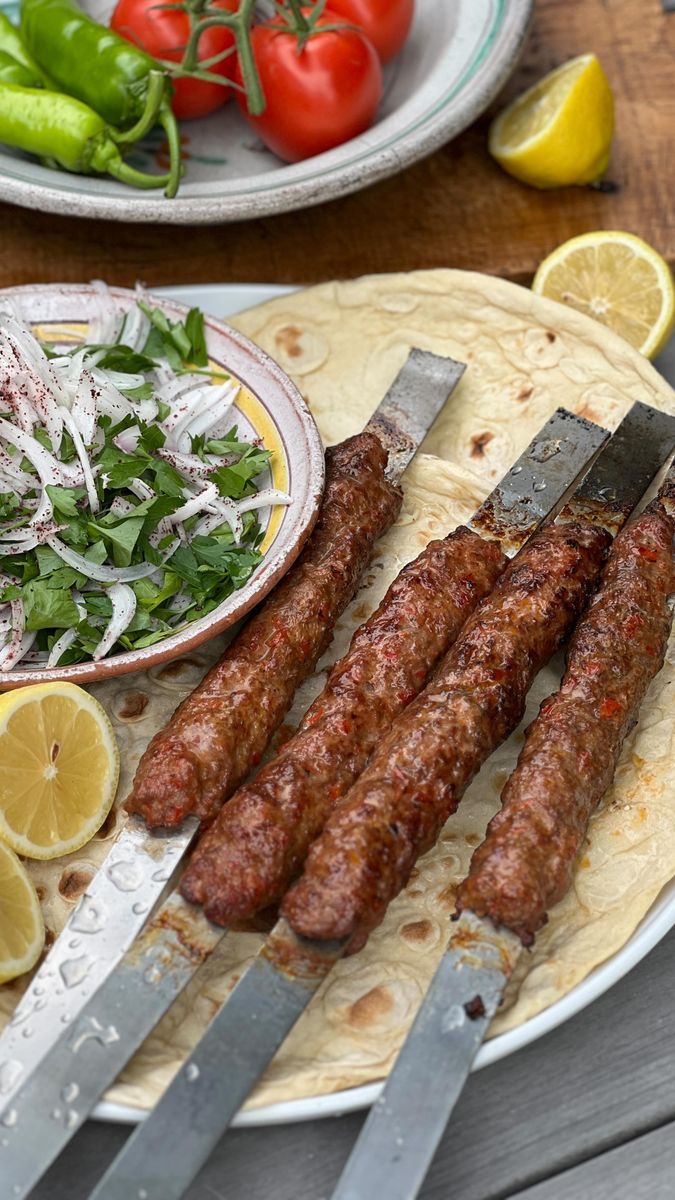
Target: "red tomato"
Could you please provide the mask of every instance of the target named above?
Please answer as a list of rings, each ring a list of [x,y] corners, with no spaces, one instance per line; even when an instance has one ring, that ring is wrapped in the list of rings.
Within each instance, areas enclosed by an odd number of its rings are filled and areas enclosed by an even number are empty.
[[[349,29],[312,34],[300,49],[297,34],[286,31],[283,21],[278,19],[270,24],[252,28],[252,47],[266,101],[265,113],[255,117],[248,114],[245,95],[237,93],[238,103],[266,145],[285,161],[294,162],[322,153],[360,134],[372,124],[382,93],[382,75],[379,59],[371,43],[358,31]],[[332,21],[324,15],[317,22],[318,27]]]
[[[409,33],[414,13],[414,0],[328,0],[329,10],[363,29],[375,47],[383,63],[388,61],[400,51]]]
[[[118,0],[110,24],[117,33],[139,46],[156,58],[177,61],[181,61],[189,32],[189,16],[180,6],[180,0],[162,0]],[[175,80],[172,104],[175,115],[181,119],[205,116],[221,107],[232,94],[231,88],[192,79],[185,78]],[[200,39],[198,55],[202,62],[234,46],[234,36],[228,28],[213,27],[206,30]],[[235,70],[235,57],[233,53],[210,69],[225,78],[232,77]],[[212,5],[232,12],[237,12],[239,0],[212,0]]]

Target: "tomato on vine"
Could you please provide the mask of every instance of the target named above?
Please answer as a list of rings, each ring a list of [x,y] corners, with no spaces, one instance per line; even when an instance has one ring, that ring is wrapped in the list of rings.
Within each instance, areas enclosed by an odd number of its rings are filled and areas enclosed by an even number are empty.
[[[327,6],[330,11],[362,29],[376,49],[383,63],[387,62],[401,50],[409,33],[414,15],[414,0],[328,0]]]
[[[118,0],[110,24],[117,33],[139,46],[158,60],[182,62],[190,31],[190,18],[180,0]],[[173,111],[179,119],[202,117],[220,108],[232,94],[232,89],[218,83],[210,83],[202,79],[179,77],[174,80]],[[228,51],[228,55],[209,67],[210,72],[231,80],[235,72],[235,39],[232,30],[223,26],[211,26],[202,33],[198,46],[198,63],[205,62]],[[209,11],[219,8],[229,13],[237,13],[240,0],[210,0]]]
[[[265,100],[265,110],[258,115],[252,115],[245,93],[237,93],[237,101],[249,121],[266,145],[285,161],[294,162],[322,153],[364,132],[373,122],[382,94],[382,74],[379,58],[372,44],[363,33],[346,25],[327,10],[319,17],[311,7],[288,0],[283,10],[268,22],[254,26],[251,32],[251,48]],[[244,84],[240,71],[237,82]]]

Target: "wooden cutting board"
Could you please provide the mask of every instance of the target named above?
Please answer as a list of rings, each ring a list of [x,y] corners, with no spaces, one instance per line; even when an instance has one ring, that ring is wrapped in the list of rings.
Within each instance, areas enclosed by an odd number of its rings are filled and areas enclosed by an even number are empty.
[[[465,134],[422,163],[365,191],[314,209],[235,225],[192,229],[178,236],[163,227],[129,226],[63,218],[0,205],[2,240],[2,285],[41,281],[79,281],[102,275],[111,283],[130,285],[141,276],[150,286],[172,282],[249,281],[308,283],[369,273],[441,266],[465,267],[527,281],[542,258],[556,245],[570,236],[595,228],[618,228],[641,234],[675,264],[675,172],[672,154],[672,133],[675,128],[675,13],[664,13],[660,0],[538,0],[529,43],[521,66],[492,111],[561,62],[580,53],[596,51],[610,78],[617,101],[617,139],[608,177],[615,190],[571,189],[542,193],[511,180],[489,158],[485,149],[489,113]]]

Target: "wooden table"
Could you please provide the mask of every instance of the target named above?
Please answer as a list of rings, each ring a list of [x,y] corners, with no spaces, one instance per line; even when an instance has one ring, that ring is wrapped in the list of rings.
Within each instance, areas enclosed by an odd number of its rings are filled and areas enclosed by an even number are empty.
[[[568,236],[596,227],[623,228],[643,235],[675,262],[675,175],[671,150],[675,119],[675,16],[665,17],[658,0],[539,0],[530,46],[509,95],[567,57],[595,49],[609,73],[618,99],[618,138],[609,176],[617,189],[606,193],[585,189],[543,195],[523,188],[499,172],[484,152],[486,120],[422,164],[359,195],[300,214],[232,226],[176,232],[56,219],[5,206],[0,212],[3,241],[1,283],[84,279],[100,276],[119,284],[230,281],[312,282],[365,272],[456,265],[526,279],[546,252]],[[432,1167],[420,1200],[671,1200],[675,1194],[675,931],[626,979],[574,1020],[522,1052],[472,1077]],[[364,1118],[355,1116],[259,1130],[231,1131],[189,1192],[187,1200],[320,1200],[329,1196]],[[88,1123],[34,1193],[35,1200],[83,1200],[128,1133],[124,1128]],[[675,347],[661,366],[675,384]]]
[[[568,57],[595,50],[608,73],[617,97],[617,140],[608,177],[617,190],[609,193],[586,188],[541,193],[512,181],[490,160],[485,149],[487,118],[433,156],[396,177],[355,195],[300,213],[246,223],[185,230],[65,219],[0,205],[1,285],[43,281],[82,281],[103,276],[111,283],[131,285],[140,277],[150,286],[169,283],[247,281],[307,283],[367,273],[442,266],[464,267],[526,280],[553,246],[575,234],[594,228],[617,228],[643,235],[675,263],[675,175],[672,140],[675,123],[675,16],[663,13],[660,0],[538,0],[529,48],[505,95],[511,96]]]

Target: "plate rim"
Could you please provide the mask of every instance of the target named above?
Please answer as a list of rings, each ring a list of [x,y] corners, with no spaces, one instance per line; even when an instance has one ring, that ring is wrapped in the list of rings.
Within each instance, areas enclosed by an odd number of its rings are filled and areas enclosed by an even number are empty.
[[[595,968],[569,992],[552,1005],[518,1027],[495,1037],[481,1047],[472,1069],[478,1071],[536,1041],[573,1017],[609,990],[632,970],[666,935],[675,924],[675,879],[663,888],[624,945]],[[232,1123],[232,1127],[253,1128],[340,1116],[370,1107],[382,1093],[385,1081],[376,1081],[332,1093],[273,1104],[239,1112]],[[168,285],[154,290],[156,294],[168,294],[184,301],[191,296],[218,306],[220,320],[244,310],[238,306],[238,299],[243,296],[245,308],[304,289],[296,286],[258,283],[227,284]],[[148,1110],[102,1100],[92,1112],[93,1119],[120,1124],[139,1124],[147,1117]]]
[[[362,144],[362,153],[346,162],[331,162],[335,149],[317,157],[317,169],[311,177],[279,183],[261,191],[254,186],[234,195],[177,197],[169,203],[145,193],[134,201],[124,195],[105,195],[79,190],[74,182],[57,187],[22,179],[0,168],[0,200],[44,212],[66,215],[69,209],[80,217],[130,222],[134,224],[205,225],[262,217],[312,206],[361,190],[425,157],[467,128],[484,110],[501,89],[516,66],[525,43],[534,7],[534,0],[493,0],[495,11],[493,25],[473,57],[468,77],[466,68],[457,84],[429,112],[419,117],[399,137],[392,137],[369,153],[364,136],[352,140]],[[325,168],[320,164],[322,159],[329,159]],[[475,87],[464,86],[476,79]],[[0,155],[8,163],[12,157]]]

